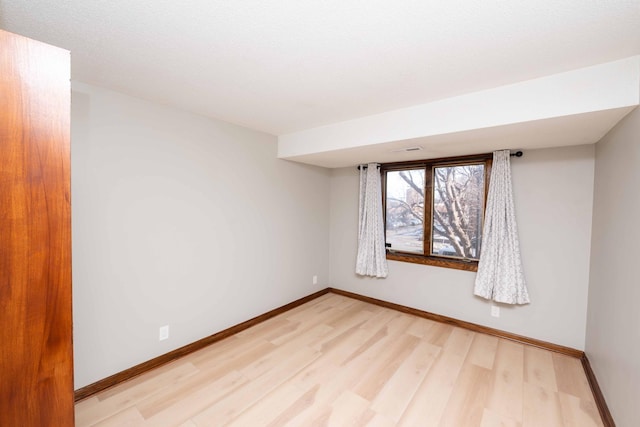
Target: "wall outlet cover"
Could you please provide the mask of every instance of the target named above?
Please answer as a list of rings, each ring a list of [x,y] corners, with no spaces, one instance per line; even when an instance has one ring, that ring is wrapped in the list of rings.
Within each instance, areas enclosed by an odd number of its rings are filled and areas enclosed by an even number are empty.
[[[496,317],[500,317],[500,308],[497,306],[491,306],[491,316]]]
[[[169,338],[169,327],[170,326],[166,325],[159,328],[159,341],[161,341],[165,340]]]

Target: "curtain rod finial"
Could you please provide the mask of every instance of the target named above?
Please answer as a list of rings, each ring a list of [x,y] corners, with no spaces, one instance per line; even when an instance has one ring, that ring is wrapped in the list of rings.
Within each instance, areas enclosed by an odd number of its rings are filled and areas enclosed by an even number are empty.
[[[360,164],[362,165],[358,165],[357,168],[358,170],[367,169],[368,169],[368,164]],[[378,163],[376,163],[376,167],[379,169],[380,168],[380,164]]]

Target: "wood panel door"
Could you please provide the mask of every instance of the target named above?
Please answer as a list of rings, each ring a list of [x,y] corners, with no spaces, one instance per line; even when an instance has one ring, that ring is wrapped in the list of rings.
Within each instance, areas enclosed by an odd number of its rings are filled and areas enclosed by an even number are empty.
[[[70,57],[67,51],[0,30],[0,426],[73,426],[74,420],[71,289],[70,154]]]

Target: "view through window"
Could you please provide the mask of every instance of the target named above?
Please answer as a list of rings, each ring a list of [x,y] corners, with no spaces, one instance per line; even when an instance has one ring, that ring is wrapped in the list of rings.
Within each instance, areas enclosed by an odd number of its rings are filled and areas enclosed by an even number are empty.
[[[387,258],[430,264],[429,260],[446,260],[477,264],[481,250],[482,229],[487,186],[486,177],[491,163],[490,155],[480,155],[474,159],[464,158],[440,159],[436,161],[413,162],[405,164],[399,163],[382,165],[384,184],[384,201],[386,244],[391,253]],[[437,261],[436,265],[443,265],[441,261]]]
[[[433,205],[432,210],[433,216],[431,234],[431,254],[479,260],[484,204],[484,164],[473,164],[468,165],[437,167],[433,168]]]
[[[424,254],[424,202],[425,168],[387,172],[386,181],[386,241],[395,250]]]

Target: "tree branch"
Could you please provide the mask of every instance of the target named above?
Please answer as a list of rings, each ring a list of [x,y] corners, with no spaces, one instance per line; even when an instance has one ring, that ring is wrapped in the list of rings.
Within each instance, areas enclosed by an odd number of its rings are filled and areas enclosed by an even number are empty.
[[[400,171],[399,175],[405,182],[419,194],[424,198],[424,190],[416,185],[413,180],[412,177],[407,177],[406,172],[407,171]]]
[[[387,200],[391,200],[400,204],[413,216],[417,219],[422,223],[424,222],[422,217],[417,214],[413,211],[413,207],[404,201],[402,200],[390,197],[387,197]]]

